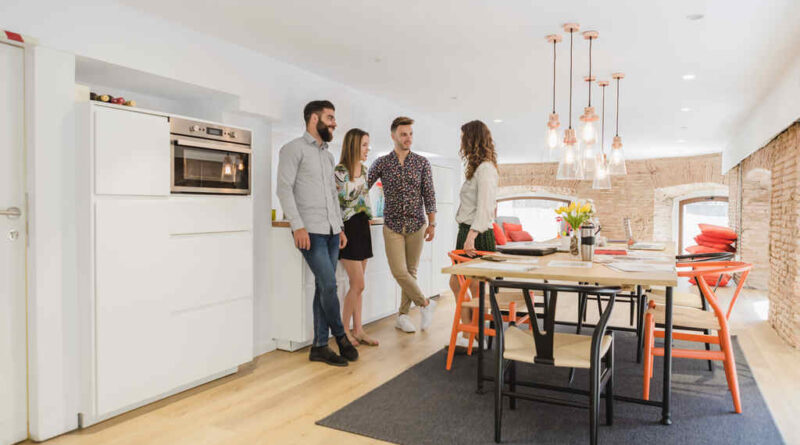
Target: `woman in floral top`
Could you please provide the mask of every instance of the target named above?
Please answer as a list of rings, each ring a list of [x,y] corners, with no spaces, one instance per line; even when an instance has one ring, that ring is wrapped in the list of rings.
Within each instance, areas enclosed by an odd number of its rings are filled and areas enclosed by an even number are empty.
[[[354,345],[364,344],[377,347],[378,342],[365,334],[361,321],[362,305],[362,296],[365,285],[365,271],[367,259],[373,257],[369,222],[372,217],[370,206],[367,182],[367,169],[362,161],[366,161],[369,150],[369,134],[362,130],[354,128],[348,131],[344,138],[340,162],[335,168],[334,175],[344,222],[344,230],[348,243],[340,252],[339,257],[348,275],[350,285],[344,300],[342,319],[348,339]],[[348,329],[352,318],[352,330]]]

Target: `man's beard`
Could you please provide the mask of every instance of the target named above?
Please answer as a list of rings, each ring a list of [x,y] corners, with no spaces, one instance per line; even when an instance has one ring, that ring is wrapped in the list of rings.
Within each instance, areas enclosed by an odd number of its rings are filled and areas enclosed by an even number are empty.
[[[317,131],[321,138],[324,142],[329,142],[333,139],[333,134],[329,127],[321,122],[320,121],[317,125]]]

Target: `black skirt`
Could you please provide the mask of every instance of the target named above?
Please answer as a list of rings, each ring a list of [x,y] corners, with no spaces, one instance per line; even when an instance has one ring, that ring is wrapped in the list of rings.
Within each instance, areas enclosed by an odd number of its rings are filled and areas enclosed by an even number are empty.
[[[475,240],[474,244],[477,251],[489,251],[493,252],[496,251],[496,244],[493,229],[490,229],[478,235]],[[456,243],[456,250],[462,250],[470,229],[470,225],[462,223],[460,223]]]
[[[360,261],[373,257],[372,248],[370,226],[368,217],[365,212],[360,212],[344,222],[344,232],[347,239],[347,243],[345,247],[340,250],[339,257],[341,259]]]

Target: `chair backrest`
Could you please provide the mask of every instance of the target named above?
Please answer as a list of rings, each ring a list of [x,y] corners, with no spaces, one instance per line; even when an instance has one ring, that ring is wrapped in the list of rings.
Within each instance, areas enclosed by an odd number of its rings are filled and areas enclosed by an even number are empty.
[[[707,252],[705,253],[701,253],[682,255],[677,255],[675,260],[679,263],[702,263],[724,261],[733,261],[735,254],[731,252]],[[723,274],[719,274],[716,279],[714,290],[716,292],[722,282]],[[696,268],[703,267],[705,266],[699,265],[694,267]]]
[[[690,268],[690,270],[678,270],[678,276],[683,277],[690,277],[694,279],[700,290],[702,295],[711,306],[717,316],[720,320],[721,324],[725,325],[730,316],[733,307],[737,299],[749,273],[753,266],[752,264],[736,261],[709,261],[698,264],[697,262],[681,263],[676,264],[676,268]],[[722,274],[732,274],[735,273],[741,273],[735,290],[727,311],[723,311],[715,294],[716,288],[712,290],[704,278],[707,276],[716,276]]]
[[[502,288],[518,289],[522,291],[528,312],[536,347],[533,359],[534,363],[553,365],[554,361],[553,353],[555,333],[555,317],[558,292],[568,292],[589,295],[608,296],[608,303],[597,324],[592,336],[592,355],[599,354],[599,346],[606,329],[613,307],[616,294],[621,291],[621,287],[599,286],[569,285],[549,283],[527,282],[520,282],[504,280],[492,280],[490,284],[490,301],[493,313],[501,313],[496,297],[496,290]],[[530,291],[542,291],[545,296],[546,305],[542,327],[539,326],[539,315],[535,312],[533,298]],[[504,344],[502,329],[497,329],[497,337],[500,344]]]
[[[468,292],[469,285],[471,280],[462,275],[456,275],[460,288],[459,294],[456,297],[465,301],[469,301],[470,299]],[[455,265],[475,259],[474,257],[469,257],[463,249],[459,249],[448,252],[448,253],[453,265]],[[476,251],[476,254],[480,256],[493,254],[497,252],[480,251]]]

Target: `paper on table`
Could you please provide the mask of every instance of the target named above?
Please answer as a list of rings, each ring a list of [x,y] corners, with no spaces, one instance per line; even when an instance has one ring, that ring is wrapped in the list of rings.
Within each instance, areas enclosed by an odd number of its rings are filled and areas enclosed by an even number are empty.
[[[665,245],[660,243],[656,243],[638,242],[628,247],[629,250],[665,250]]]
[[[592,262],[574,261],[550,261],[547,266],[550,267],[555,267],[576,268],[592,268]]]
[[[674,264],[666,263],[655,263],[633,262],[617,261],[606,264],[608,267],[621,272],[670,272],[675,270]]]
[[[505,262],[501,263],[483,262],[475,262],[473,263],[465,264],[464,267],[485,269],[502,271],[517,272],[523,272],[531,270],[537,268],[538,266],[527,264],[518,264]]]

